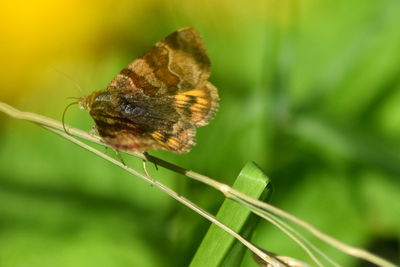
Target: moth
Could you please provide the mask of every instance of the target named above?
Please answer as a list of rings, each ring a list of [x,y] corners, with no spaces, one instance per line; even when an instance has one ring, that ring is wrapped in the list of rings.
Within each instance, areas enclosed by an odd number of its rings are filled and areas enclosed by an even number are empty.
[[[208,81],[210,74],[210,61],[198,33],[194,28],[186,27],[174,32],[148,50],[143,56],[135,60],[125,68],[110,82],[105,90],[96,91],[79,99],[80,108],[88,110],[95,123],[95,127],[104,142],[118,151],[138,151],[142,152],[160,149],[178,153],[188,153],[195,144],[196,128],[208,124],[217,111],[219,98],[217,88]]]

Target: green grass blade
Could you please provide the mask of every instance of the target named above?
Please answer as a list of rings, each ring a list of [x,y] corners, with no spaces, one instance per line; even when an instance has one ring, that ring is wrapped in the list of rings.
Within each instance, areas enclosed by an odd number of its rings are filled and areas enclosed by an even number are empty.
[[[208,231],[198,249],[190,265],[191,267],[206,266],[210,267],[217,266],[239,266],[246,250],[244,246],[240,244],[230,235],[216,226],[212,224]],[[249,162],[244,166],[232,187],[254,198],[261,199],[268,199],[272,192],[269,179],[265,173],[253,162]],[[246,238],[250,237],[258,222],[258,218],[252,214],[248,209],[231,200],[225,199],[216,216],[218,220],[222,222]]]

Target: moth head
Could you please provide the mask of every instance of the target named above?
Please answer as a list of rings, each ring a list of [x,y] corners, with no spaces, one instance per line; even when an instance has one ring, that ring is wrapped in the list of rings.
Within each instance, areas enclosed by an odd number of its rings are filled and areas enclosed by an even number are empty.
[[[91,107],[96,100],[97,96],[101,94],[103,92],[101,91],[96,91],[91,94],[84,96],[80,98],[79,99],[78,103],[80,108],[82,109],[89,110],[91,109]]]

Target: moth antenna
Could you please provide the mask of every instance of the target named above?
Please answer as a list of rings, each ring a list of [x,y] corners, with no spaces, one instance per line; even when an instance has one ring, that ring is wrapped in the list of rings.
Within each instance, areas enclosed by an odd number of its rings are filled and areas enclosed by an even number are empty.
[[[65,116],[67,110],[69,110],[67,109],[73,105],[78,104],[80,103],[78,102],[73,102],[69,104],[68,104],[64,110],[62,116],[62,125],[65,132],[66,133],[69,135],[71,135],[67,130],[65,126]]]
[[[62,75],[71,81],[79,90],[82,95],[84,95],[84,92],[82,88],[79,83],[70,76],[64,72],[61,71],[53,67],[52,67],[54,71],[55,71]]]
[[[79,97],[66,97],[66,99],[71,99],[78,100],[81,98]]]

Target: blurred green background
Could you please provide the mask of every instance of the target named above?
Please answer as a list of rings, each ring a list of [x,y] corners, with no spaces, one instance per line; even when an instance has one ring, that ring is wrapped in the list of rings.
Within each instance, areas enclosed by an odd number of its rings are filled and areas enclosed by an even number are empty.
[[[0,1],[0,80],[1,100],[21,109],[60,119],[69,97],[83,96],[72,80],[76,80],[86,93],[104,88],[122,68],[168,34],[183,26],[193,26],[200,32],[212,62],[211,80],[219,89],[221,99],[219,112],[211,124],[198,130],[197,145],[188,155],[176,155],[166,152],[152,152],[156,156],[231,184],[247,161],[255,161],[269,174],[274,186],[272,203],[310,222],[322,230],[348,243],[368,249],[399,264],[400,205],[400,2],[395,0],[371,1],[346,0],[326,1],[309,0],[197,1],[121,1],[42,0],[38,1]],[[88,152],[49,132],[29,123],[15,120],[0,113],[0,266],[187,266],[210,223],[154,188]],[[150,174],[214,213],[223,200],[219,193],[166,170],[157,171],[150,165]],[[267,223],[261,223],[252,241],[267,250],[309,261],[297,245]],[[88,131],[93,123],[88,114],[75,107],[68,112],[67,123]],[[345,266],[368,266],[321,245],[322,249],[330,253]],[[140,169],[141,161],[123,156],[128,164]],[[243,266],[255,266],[248,256]]]

